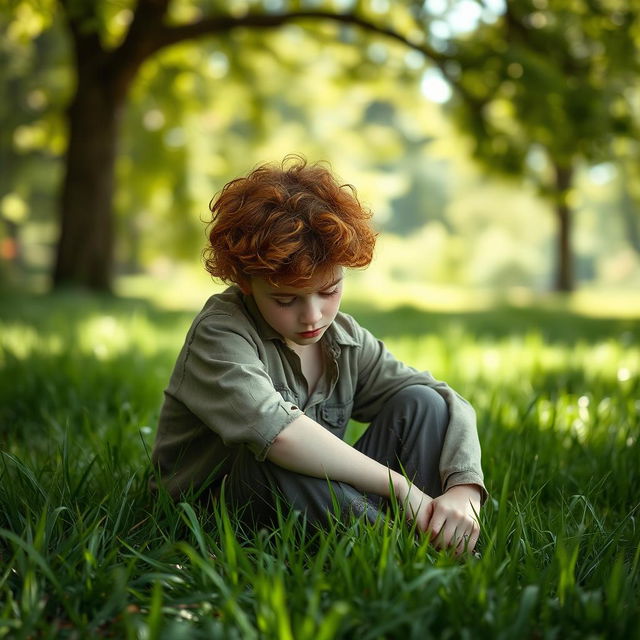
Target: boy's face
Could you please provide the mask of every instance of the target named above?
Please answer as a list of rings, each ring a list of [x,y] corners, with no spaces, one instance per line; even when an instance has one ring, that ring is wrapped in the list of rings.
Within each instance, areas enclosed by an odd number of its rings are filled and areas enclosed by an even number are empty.
[[[317,274],[302,288],[272,285],[263,278],[252,277],[244,291],[252,295],[263,317],[273,329],[281,335],[289,346],[306,346],[318,342],[337,314],[342,296],[343,267],[336,267]]]

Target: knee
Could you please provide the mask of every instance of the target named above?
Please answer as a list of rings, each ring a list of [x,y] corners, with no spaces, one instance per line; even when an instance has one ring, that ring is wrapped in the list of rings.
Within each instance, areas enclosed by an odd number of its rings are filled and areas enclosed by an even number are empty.
[[[431,419],[444,426],[448,425],[449,419],[449,413],[447,403],[441,395],[431,388],[423,385],[412,385],[398,392],[390,401],[410,410],[415,414],[428,415]]]

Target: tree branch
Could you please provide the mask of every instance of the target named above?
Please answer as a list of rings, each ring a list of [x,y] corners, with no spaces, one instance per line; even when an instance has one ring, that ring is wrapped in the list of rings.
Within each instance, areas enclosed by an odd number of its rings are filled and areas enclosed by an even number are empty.
[[[126,75],[119,77],[124,91],[141,64],[149,57],[161,49],[184,41],[219,34],[225,34],[239,28],[258,29],[275,29],[287,24],[303,21],[327,21],[353,26],[398,42],[410,49],[420,52],[437,66],[444,76],[461,95],[466,100],[473,105],[477,103],[458,82],[447,69],[447,63],[456,59],[433,48],[427,44],[417,42],[393,29],[376,24],[353,13],[339,13],[328,11],[298,11],[276,14],[256,14],[250,13],[240,17],[226,15],[210,16],[188,24],[166,25],[164,21],[169,0],[139,0],[131,26],[122,44],[112,52],[112,69],[127,69]]]
[[[326,11],[298,11],[281,14],[248,14],[242,17],[222,16],[209,17],[190,24],[171,26],[165,26],[157,42],[158,47],[164,47],[188,39],[225,32],[238,28],[271,29],[279,27],[289,23],[306,20],[326,20],[355,26],[397,41],[412,49],[419,51],[435,63],[441,65],[448,61],[449,57],[426,45],[411,41],[408,37],[392,29],[380,26],[352,13],[338,13]]]
[[[317,21],[325,20],[347,25],[351,25],[396,41],[413,50],[420,52],[437,66],[443,75],[466,101],[477,108],[481,107],[479,101],[469,94],[451,73],[447,67],[448,62],[455,61],[455,57],[442,53],[427,45],[417,42],[393,29],[381,26],[352,13],[338,13],[327,11],[298,11],[280,14],[248,14],[239,18],[226,15],[208,17],[194,23],[172,26],[163,25],[154,42],[154,51],[179,42],[205,36],[226,33],[237,28],[272,29],[291,23],[308,20]]]
[[[138,0],[136,5],[131,23],[122,43],[110,53],[110,74],[114,84],[114,91],[116,96],[123,97],[126,93],[141,64],[149,57],[158,50],[157,41],[166,29],[164,23],[170,0]]]

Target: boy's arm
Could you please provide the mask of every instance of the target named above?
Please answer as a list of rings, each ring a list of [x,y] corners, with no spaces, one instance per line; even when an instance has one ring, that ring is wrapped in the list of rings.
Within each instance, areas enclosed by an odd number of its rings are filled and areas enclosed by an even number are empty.
[[[305,415],[294,420],[278,434],[267,453],[267,459],[281,467],[301,474],[348,483],[360,491],[372,493],[385,497],[390,497],[390,480],[399,494],[402,489],[400,481],[405,479],[401,475],[360,452]]]
[[[478,538],[479,529],[473,509],[479,510],[479,490],[471,488],[467,491],[455,486],[444,501],[444,496],[434,500],[413,485],[401,475],[360,452],[305,415],[294,420],[278,434],[267,453],[267,459],[280,466],[295,472],[315,477],[348,483],[360,491],[377,494],[386,498],[390,497],[390,483],[400,504],[404,505],[408,519],[415,520],[419,530],[430,532],[437,545],[444,547],[451,546],[462,552],[465,543],[471,551]],[[477,507],[471,500],[477,495]]]

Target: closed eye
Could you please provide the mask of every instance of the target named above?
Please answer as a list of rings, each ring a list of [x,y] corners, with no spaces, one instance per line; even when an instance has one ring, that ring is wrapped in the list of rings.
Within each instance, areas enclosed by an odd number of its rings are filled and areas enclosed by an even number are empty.
[[[292,306],[295,300],[295,297],[288,299],[280,299],[274,298],[274,301],[279,305],[277,306],[286,307]]]
[[[273,298],[277,305],[281,307],[288,307],[293,305],[296,299],[296,296],[293,296],[289,298]],[[319,292],[320,296],[327,298],[337,295],[341,289],[337,286],[330,290],[323,291]]]

